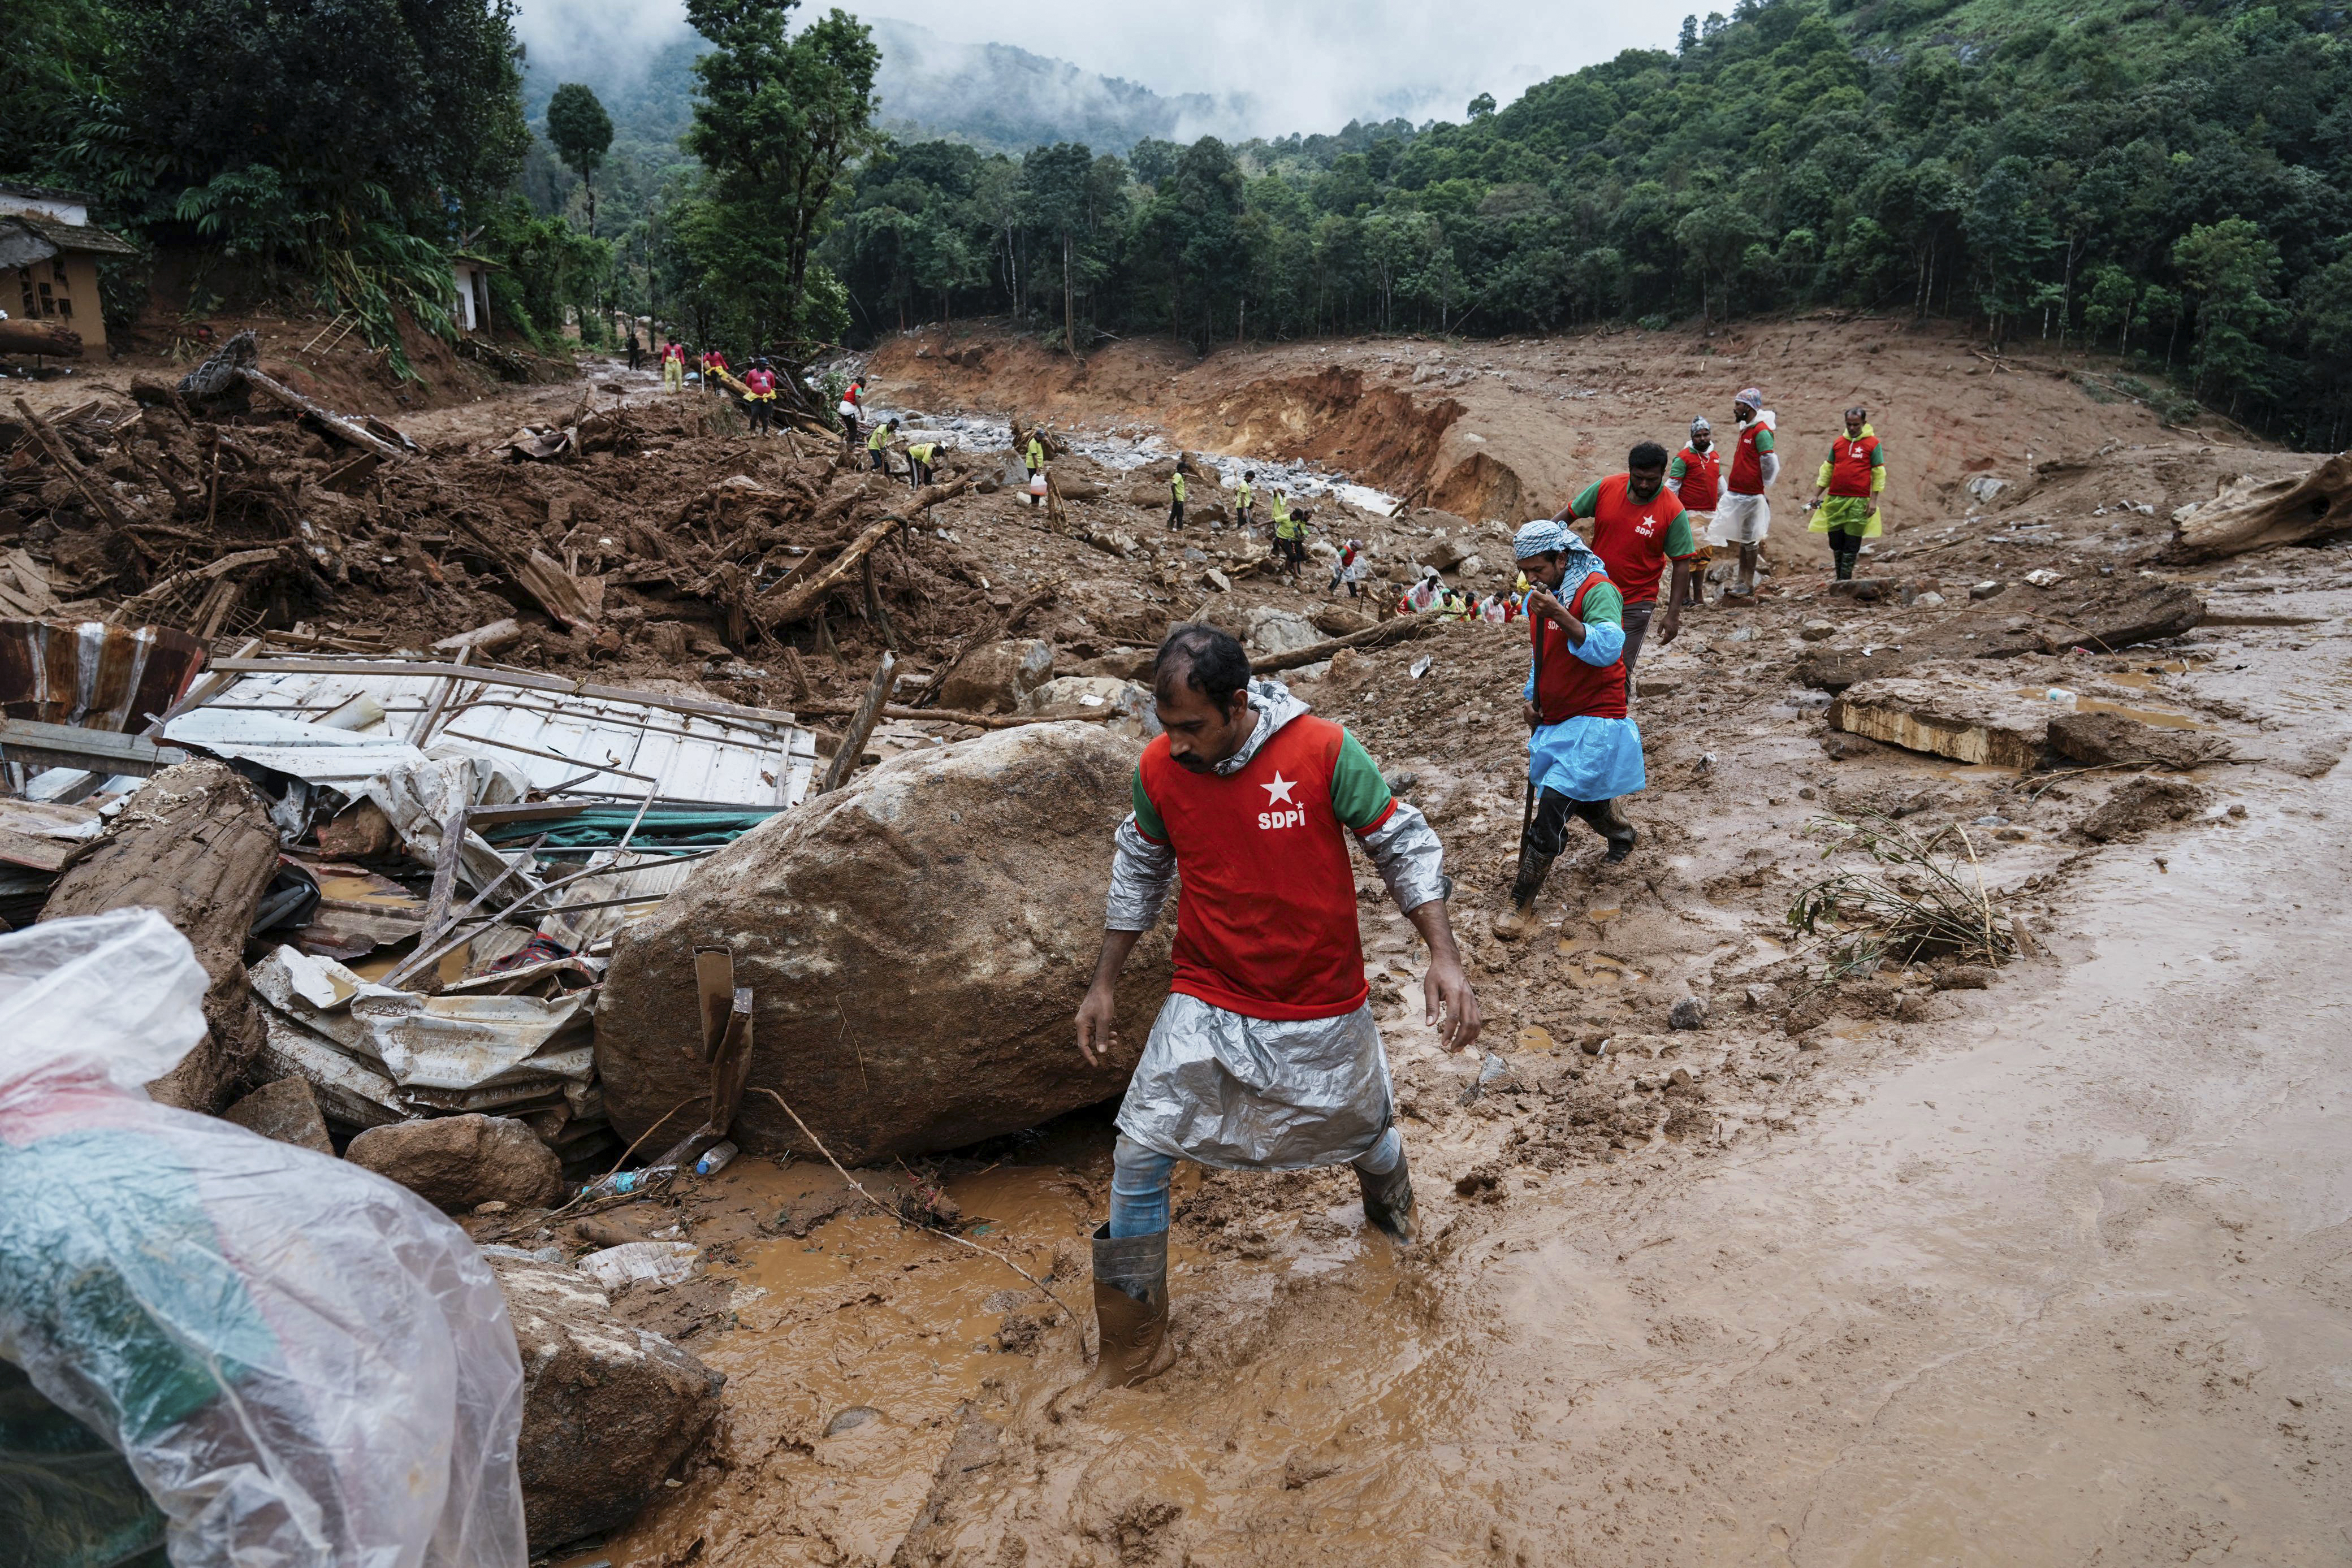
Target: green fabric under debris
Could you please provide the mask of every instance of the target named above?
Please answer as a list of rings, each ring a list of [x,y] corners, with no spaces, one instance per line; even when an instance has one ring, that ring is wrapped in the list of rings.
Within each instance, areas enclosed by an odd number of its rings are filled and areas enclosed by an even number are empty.
[[[22,1370],[0,1361],[0,1568],[112,1568],[135,1562],[163,1563],[165,1520],[121,1455],[95,1433],[35,1389]]]
[[[630,840],[631,846],[674,847],[725,844],[778,813],[768,809],[702,809],[657,807],[647,810]],[[484,838],[493,845],[527,844],[545,834],[545,848],[582,848],[617,844],[637,817],[637,809],[631,806],[591,807],[578,815],[551,821],[517,821],[493,825],[480,830]]]

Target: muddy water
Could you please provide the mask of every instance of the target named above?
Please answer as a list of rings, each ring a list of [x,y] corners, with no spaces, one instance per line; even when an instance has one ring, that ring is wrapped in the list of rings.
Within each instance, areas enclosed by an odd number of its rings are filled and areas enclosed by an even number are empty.
[[[749,1236],[731,1249],[740,1329],[700,1353],[730,1375],[725,1467],[693,1478],[609,1550],[614,1563],[2341,1563],[2352,1554],[2352,1157],[2345,831],[2352,782],[2207,773],[2250,814],[2107,853],[2083,871],[2048,938],[2056,956],[2016,970],[1933,1036],[1838,1019],[1816,1070],[1835,1100],[1794,1121],[1726,1114],[1720,1144],[1638,1151],[1613,1166],[1507,1170],[1499,1205],[1457,1197],[1448,1178],[1492,1153],[1472,1117],[1409,1131],[1431,1245],[1402,1257],[1362,1230],[1344,1176],[1260,1208],[1242,1252],[1176,1252],[1177,1370],[1057,1422],[1047,1400],[1084,1365],[1066,1323],[1046,1328],[1029,1355],[1002,1348],[1007,1315],[1037,1300],[1000,1267],[876,1217],[835,1218],[803,1239]],[[995,1245],[1083,1304],[1082,1253],[1106,1151],[1098,1128],[950,1186]],[[1549,961],[1564,985],[1629,984],[1620,905],[1592,902],[1564,922]],[[731,1170],[746,1212],[789,1207],[839,1184],[822,1168]],[[2336,662],[2285,671],[2275,690],[2325,706],[2346,680]],[[1411,1025],[1388,1030],[1401,1070],[1434,1048]],[[1493,1048],[1546,1054],[1560,1045],[1533,1028]]]

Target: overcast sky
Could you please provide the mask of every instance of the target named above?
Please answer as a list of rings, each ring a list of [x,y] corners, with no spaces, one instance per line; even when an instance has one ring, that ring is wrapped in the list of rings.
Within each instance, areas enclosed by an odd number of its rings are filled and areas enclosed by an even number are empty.
[[[1483,90],[1507,103],[1528,85],[1635,47],[1671,48],[1683,14],[1708,7],[1687,0],[877,0],[843,7],[862,15],[895,16],[961,42],[1011,44],[1166,93],[1249,94],[1267,122],[1247,128],[1261,132],[1336,130],[1351,118],[1393,114],[1460,120],[1469,99]],[[560,70],[591,39],[656,41],[683,28],[683,0],[521,0],[520,33],[536,58]]]

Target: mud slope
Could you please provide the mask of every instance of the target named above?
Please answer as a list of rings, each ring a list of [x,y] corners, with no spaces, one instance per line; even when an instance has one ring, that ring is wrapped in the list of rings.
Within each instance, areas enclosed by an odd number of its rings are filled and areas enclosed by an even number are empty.
[[[2019,482],[2042,457],[2116,444],[2241,444],[2242,435],[2168,432],[2150,409],[2115,392],[2108,365],[2021,350],[1996,365],[1943,324],[1826,318],[1736,326],[1716,336],[1618,329],[1554,339],[1472,342],[1412,338],[1216,349],[1203,359],[1165,339],[1110,344],[1079,366],[996,323],[928,329],[887,339],[869,361],[877,397],[930,410],[953,407],[1095,425],[1143,422],[1186,446],[1237,455],[1313,459],[1459,516],[1515,523],[1552,510],[1583,483],[1621,467],[1626,449],[1643,438],[1678,445],[1696,413],[1728,430],[1734,392],[1759,384],[1777,413],[1787,470],[1775,496],[1786,535],[1846,405],[1864,403],[1891,454],[1886,513],[1892,530],[1968,506],[1962,485],[1980,473]]]

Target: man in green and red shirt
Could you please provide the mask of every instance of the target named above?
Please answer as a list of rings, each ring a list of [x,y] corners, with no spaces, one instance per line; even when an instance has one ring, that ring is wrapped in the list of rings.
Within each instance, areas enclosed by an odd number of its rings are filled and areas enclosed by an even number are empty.
[[[1370,1016],[1349,843],[1360,843],[1430,951],[1423,988],[1427,1018],[1449,1051],[1470,1047],[1482,1025],[1448,923],[1442,846],[1421,811],[1395,798],[1370,756],[1340,726],[1312,716],[1279,682],[1251,679],[1246,653],[1228,632],[1191,623],[1171,631],[1155,662],[1156,712],[1164,732],[1146,747],[1133,780],[1133,811],[1118,831],[1103,950],[1076,1022],[1079,1049],[1091,1066],[1112,1042],[1116,978],[1139,936],[1156,922],[1181,871],[1172,991],[1154,1025],[1118,1113],[1109,1220],[1094,1234],[1095,1297],[1101,1350],[1088,1391],[1138,1382],[1166,1366],[1168,1185],[1179,1159],[1233,1169],[1287,1170],[1346,1163],[1357,1169],[1367,1220],[1402,1243],[1415,1239],[1415,1207],[1381,1038]]]
[[[1677,636],[1684,589],[1696,549],[1688,515],[1679,496],[1665,487],[1668,456],[1662,444],[1644,441],[1630,450],[1627,472],[1594,482],[1573,498],[1556,522],[1591,521],[1591,546],[1621,595],[1624,643],[1622,656],[1629,703],[1633,694],[1633,670],[1657,603],[1659,580],[1672,568],[1665,611],[1657,620],[1662,646]]]
[[[1703,415],[1691,420],[1688,441],[1669,464],[1664,484],[1679,497],[1691,517],[1694,538],[1700,553],[1695,560],[1685,603],[1696,608],[1705,605],[1704,568],[1709,552],[1703,532],[1709,526],[1721,492],[1721,452],[1712,442],[1711,423]]]
[[[1884,446],[1868,422],[1867,408],[1857,406],[1845,410],[1845,434],[1833,441],[1829,456],[1822,462],[1817,480],[1811,531],[1826,534],[1832,551],[1837,580],[1852,580],[1864,540],[1882,536],[1879,499],[1885,486]]]

